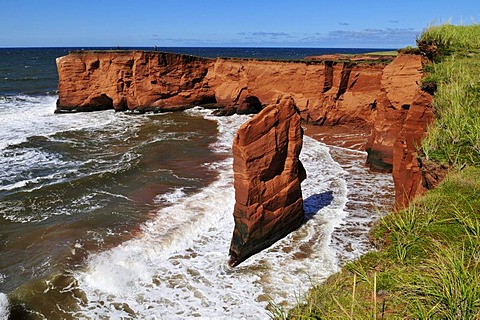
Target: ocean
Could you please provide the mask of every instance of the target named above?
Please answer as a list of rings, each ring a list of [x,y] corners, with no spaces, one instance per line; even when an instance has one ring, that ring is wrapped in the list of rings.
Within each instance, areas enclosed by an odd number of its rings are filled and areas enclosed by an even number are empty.
[[[54,114],[57,92],[56,58],[69,52],[70,48],[2,48],[0,55],[0,318],[23,319],[180,319],[196,317],[202,319],[268,319],[270,303],[288,310],[312,286],[335,272],[346,262],[371,249],[367,236],[371,223],[393,206],[393,183],[390,175],[370,172],[364,165],[366,154],[353,143],[359,137],[346,133],[324,131],[307,127],[301,158],[309,177],[302,183],[307,221],[300,229],[235,268],[228,267],[228,249],[233,227],[234,196],[231,146],[235,132],[251,116],[214,117],[210,111],[197,107],[184,112],[132,115],[111,110],[76,114]],[[156,48],[160,50],[210,57],[223,56],[264,59],[298,59],[305,56],[332,53],[362,53],[378,49],[208,48]],[[326,145],[323,141],[337,141],[335,145]]]

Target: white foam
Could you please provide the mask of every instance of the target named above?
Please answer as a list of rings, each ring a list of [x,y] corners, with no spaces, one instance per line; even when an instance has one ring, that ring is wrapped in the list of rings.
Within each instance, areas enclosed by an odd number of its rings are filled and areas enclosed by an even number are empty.
[[[186,194],[183,187],[178,187],[180,188],[176,188],[171,192],[167,193],[156,196],[154,200],[156,203],[163,204],[173,204],[177,202],[186,196]]]
[[[57,180],[77,169],[80,164],[73,161],[65,161],[61,159],[61,155],[50,153],[34,147],[22,147],[8,148],[26,141],[30,138],[39,136],[54,141],[53,135],[60,132],[84,129],[102,128],[115,122],[114,126],[120,134],[122,129],[131,130],[135,127],[135,119],[125,119],[126,116],[109,111],[105,111],[93,113],[66,114],[54,115],[56,96],[33,96],[20,95],[9,97],[0,97],[0,167],[4,170],[0,170],[0,191],[8,191],[28,186],[32,186],[29,190],[34,190],[40,183],[51,180]],[[57,168],[56,172],[49,171],[44,168]]]
[[[10,312],[9,307],[9,303],[8,298],[5,294],[0,292],[0,320],[7,320],[9,316]]]
[[[80,288],[86,292],[89,302],[75,315],[92,318],[105,317],[128,317],[131,310],[139,318],[160,318],[164,319],[189,317],[251,319],[268,318],[266,307],[270,298],[283,306],[292,306],[303,293],[315,282],[323,279],[338,269],[336,249],[330,247],[332,231],[340,224],[346,215],[344,211],[347,190],[344,177],[346,173],[331,159],[327,147],[305,136],[302,158],[308,177],[303,183],[302,187],[311,219],[298,230],[266,250],[249,259],[238,267],[231,270],[227,265],[228,249],[234,224],[233,219],[234,193],[231,157],[214,165],[219,173],[219,179],[197,194],[186,196],[179,188],[162,199],[167,202],[171,200],[171,205],[160,210],[156,218],[143,226],[141,235],[109,251],[90,256],[85,270],[76,274]],[[233,136],[237,129],[248,117],[234,117],[211,118],[218,122],[219,139],[212,147],[219,152],[230,154]],[[210,119],[205,111],[191,110],[190,114],[198,114]]]
[[[5,148],[6,146],[20,143],[32,136],[46,136],[63,131],[102,126],[112,121],[115,115],[113,111],[104,111],[97,113],[86,113],[55,115],[54,113],[57,96],[27,96],[21,95],[10,97],[0,97],[0,126],[2,129],[0,132],[0,150]]]
[[[226,117],[221,117],[213,116],[211,111],[209,110],[197,107],[185,111],[191,115],[201,116],[205,118],[218,123],[217,130],[218,130],[217,141],[212,144],[211,147],[213,151],[224,154],[231,155],[231,149],[233,141],[234,136],[239,127],[245,122],[253,116],[249,115],[238,115]]]
[[[371,244],[368,238],[368,234],[372,224],[376,220],[387,211],[391,210],[394,203],[394,188],[392,174],[371,173],[369,169],[365,164],[366,160],[366,153],[334,146],[329,146],[330,151],[335,159],[339,159],[342,166],[348,173],[345,177],[348,187],[348,191],[347,195],[348,201],[346,210],[348,214],[341,227],[334,231],[332,235],[332,246],[337,248],[337,255],[341,266],[345,262],[356,258],[372,248]]]
[[[74,316],[81,318],[148,318],[177,319],[186,317],[260,319],[268,317],[265,309],[270,298],[284,307],[292,306],[311,286],[336,271],[343,260],[354,258],[368,248],[366,243],[369,222],[374,218],[370,211],[361,214],[346,212],[347,196],[358,195],[358,201],[370,201],[372,192],[388,192],[391,180],[380,178],[366,178],[369,172],[362,166],[363,152],[351,152],[343,148],[330,148],[305,136],[301,158],[309,177],[302,183],[305,206],[309,220],[300,229],[233,269],[227,266],[227,256],[234,223],[232,214],[234,203],[231,145],[237,128],[250,116],[213,117],[208,110],[193,108],[186,113],[218,122],[218,140],[210,146],[214,151],[228,156],[226,160],[207,164],[219,172],[217,180],[196,194],[188,194],[180,187],[155,199],[162,207],[154,219],[144,224],[138,237],[108,251],[89,256],[84,270],[75,273],[79,286],[87,294],[88,300]],[[89,113],[53,115],[55,97],[25,97],[0,99],[0,151],[8,150],[8,145],[19,143],[32,136],[46,136],[53,140],[53,134],[67,130],[106,127],[112,134],[135,136],[137,123],[144,121],[142,116],[132,117],[108,111]],[[62,165],[61,160],[35,150],[25,150],[24,157],[16,157],[27,164]],[[7,190],[37,182],[38,176],[3,186]],[[330,156],[329,151],[345,154],[346,160],[341,168]],[[86,195],[77,201],[95,206],[94,195]],[[360,226],[361,236],[355,237],[348,229],[351,225]],[[121,163],[129,164],[136,154],[127,152]],[[38,221],[48,217],[48,211],[43,216],[22,217]],[[15,216],[15,206],[4,203],[12,209],[8,211]],[[26,120],[30,126],[23,126]]]

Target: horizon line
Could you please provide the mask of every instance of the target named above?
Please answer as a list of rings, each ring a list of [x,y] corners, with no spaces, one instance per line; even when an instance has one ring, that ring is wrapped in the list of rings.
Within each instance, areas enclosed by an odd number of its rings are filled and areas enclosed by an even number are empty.
[[[159,48],[210,48],[214,49],[219,48],[233,48],[246,49],[250,48],[261,49],[371,49],[392,50],[396,50],[400,48],[398,47],[362,46],[354,47],[338,46],[340,47],[331,46],[333,47],[324,46],[320,47],[316,46],[221,46],[223,45],[215,46],[153,46],[148,46],[0,46],[0,49],[49,49],[76,48],[76,49],[87,48],[89,49],[94,48],[111,48],[112,50],[126,48],[154,48],[152,49]]]

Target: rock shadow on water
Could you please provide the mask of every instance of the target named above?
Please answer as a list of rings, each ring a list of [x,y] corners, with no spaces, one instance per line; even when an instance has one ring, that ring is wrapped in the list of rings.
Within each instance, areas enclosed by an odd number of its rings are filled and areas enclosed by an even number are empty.
[[[333,191],[328,191],[310,196],[304,200],[305,221],[312,219],[320,210],[328,206],[332,203],[333,199]]]

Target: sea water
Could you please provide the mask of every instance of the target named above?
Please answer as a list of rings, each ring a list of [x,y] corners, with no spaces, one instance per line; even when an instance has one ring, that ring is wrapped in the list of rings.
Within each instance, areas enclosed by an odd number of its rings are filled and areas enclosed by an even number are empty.
[[[234,197],[231,146],[236,129],[250,116],[212,117],[209,110],[195,108],[185,112],[133,116],[111,111],[58,115],[53,114],[55,107],[54,56],[64,53],[59,48],[47,54],[44,50],[18,49],[16,61],[22,66],[0,66],[4,80],[0,86],[0,318],[10,312],[14,315],[27,313],[36,318],[102,318],[177,319],[192,317],[222,319],[267,319],[269,303],[288,309],[312,286],[334,272],[345,262],[370,249],[367,236],[371,223],[391,206],[393,193],[391,176],[383,174],[372,174],[364,165],[366,154],[361,151],[326,145],[306,136],[301,156],[308,177],[302,184],[307,220],[301,228],[232,270],[227,264],[229,244],[233,229]]]

